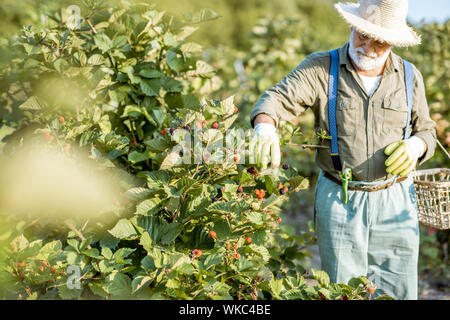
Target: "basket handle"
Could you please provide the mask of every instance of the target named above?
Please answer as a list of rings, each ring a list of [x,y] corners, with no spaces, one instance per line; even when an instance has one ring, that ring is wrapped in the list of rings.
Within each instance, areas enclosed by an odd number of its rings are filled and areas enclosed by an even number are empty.
[[[438,144],[443,151],[447,156],[450,160],[450,155],[440,142],[436,137],[436,140]]]

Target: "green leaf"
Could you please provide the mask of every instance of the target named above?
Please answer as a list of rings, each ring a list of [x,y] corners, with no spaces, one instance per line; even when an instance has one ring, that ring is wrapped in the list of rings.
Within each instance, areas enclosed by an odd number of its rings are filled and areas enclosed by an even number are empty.
[[[35,111],[43,109],[37,97],[36,96],[32,96],[29,98],[23,103],[19,106],[19,109],[24,110],[31,111]]]
[[[142,275],[134,278],[131,285],[132,287],[132,292],[133,294],[140,290],[141,289],[146,287],[152,282],[152,278],[148,276],[142,276]]]
[[[186,26],[185,26],[181,28],[182,31],[176,35],[178,40],[183,40],[190,36],[193,33],[198,29],[198,27]]]
[[[151,69],[143,69],[139,72],[139,76],[140,75],[145,78],[159,78],[163,76],[163,74],[159,71]]]
[[[166,62],[170,69],[171,69],[177,73],[181,72],[184,68],[184,62],[182,56],[171,50],[168,50],[166,54]]]
[[[94,248],[90,248],[92,249],[87,249],[82,251],[82,253],[89,257],[94,258],[100,259],[101,257],[99,252],[98,249]]]
[[[114,259],[118,257],[123,258],[129,257],[128,256],[135,251],[136,251],[136,249],[128,248],[123,247],[125,248],[121,248],[116,251],[113,256],[113,260]]]
[[[144,270],[148,272],[154,271],[155,269],[155,264],[153,258],[149,256],[145,256],[141,261],[141,265]]]
[[[100,33],[94,36],[94,41],[98,48],[104,53],[108,51],[113,47],[112,42],[110,38],[105,34],[104,33]]]
[[[107,292],[113,296],[122,297],[128,297],[131,293],[131,279],[126,275],[118,272],[114,272],[108,275],[104,281],[104,286]]]
[[[168,288],[176,289],[180,288],[180,282],[178,280],[174,279],[169,279],[166,283],[165,285],[167,289]]]
[[[297,192],[301,190],[308,189],[309,187],[309,181],[308,179],[301,176],[296,176],[291,178],[290,177],[289,182],[290,186],[294,189],[295,192]]]
[[[140,87],[143,93],[147,96],[159,96],[159,92],[161,85],[161,81],[158,79],[149,79],[151,80],[145,79],[140,79]]]
[[[207,9],[207,8],[201,10],[195,14],[193,16],[191,19],[191,23],[199,23],[214,20],[220,18],[221,16],[211,9]]]
[[[107,259],[112,259],[113,255],[113,253],[110,248],[106,247],[105,247],[101,249],[102,256],[103,256]]]
[[[100,65],[104,63],[104,59],[102,55],[98,54],[93,54],[88,60],[87,62],[88,64],[93,66]]]
[[[122,35],[115,37],[112,42],[112,47],[115,48],[120,48],[126,46],[128,43],[128,38],[126,36]]]
[[[39,251],[38,255],[36,257],[37,259],[44,260],[52,260],[58,256],[62,248],[62,243],[58,240],[47,243],[43,246]]]
[[[142,109],[136,105],[127,105],[124,109],[123,113],[121,117],[132,117],[136,118],[143,114]]]
[[[144,144],[148,146],[150,151],[155,152],[162,152],[169,148],[170,145],[168,144],[166,140],[160,137],[155,138],[146,140],[145,139]]]
[[[231,96],[221,101],[220,104],[221,110],[223,115],[230,115],[234,113],[234,96]]]
[[[183,225],[179,223],[175,222],[174,223],[170,223],[162,226],[161,231],[162,234],[161,241],[164,244],[169,244],[175,240],[175,239],[180,233],[183,227]]]
[[[110,230],[108,230],[109,233],[115,237],[119,239],[123,239],[130,240],[136,238],[137,234],[132,224],[129,220],[125,219],[122,219],[118,221],[118,223]]]
[[[144,200],[137,205],[135,214],[140,215],[149,216],[154,214],[160,210],[161,206],[162,200],[157,197],[152,197],[154,198]]]
[[[142,153],[135,151],[134,151],[129,154],[128,155],[128,160],[133,164],[134,164],[148,160],[151,156],[152,155],[148,152],[144,152]]]
[[[196,69],[187,72],[187,76],[194,77],[208,78],[212,78],[215,75],[216,71],[212,66],[205,62],[200,60],[199,59],[196,63]],[[235,112],[233,107],[233,111],[229,113]]]
[[[142,245],[145,250],[148,251],[150,250],[153,244],[153,242],[148,232],[146,230],[141,236],[139,244]]]
[[[278,194],[278,190],[276,186],[276,182],[274,178],[273,177],[269,175],[265,175],[264,177],[266,189],[270,194]]]
[[[79,242],[75,239],[67,239],[67,244],[74,248],[78,253],[80,252],[79,249]]]
[[[318,281],[319,285],[323,287],[327,287],[330,283],[330,279],[327,273],[323,271],[319,270],[311,269],[314,279]]]
[[[215,264],[220,264],[222,260],[223,254],[218,253],[214,253],[207,256],[203,263],[203,267],[207,270],[208,269],[212,266],[217,265]]]
[[[282,279],[278,279],[272,278],[269,283],[269,286],[271,290],[271,292],[276,299],[281,299],[280,294],[283,288],[283,283],[282,285],[283,280]]]

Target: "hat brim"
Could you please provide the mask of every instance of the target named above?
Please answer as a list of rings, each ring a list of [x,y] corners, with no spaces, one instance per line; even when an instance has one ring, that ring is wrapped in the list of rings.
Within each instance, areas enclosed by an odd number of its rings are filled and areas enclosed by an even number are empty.
[[[336,3],[334,6],[338,13],[346,22],[352,26],[359,32],[369,37],[381,42],[387,43],[394,46],[403,47],[414,46],[421,43],[421,37],[410,27],[406,23],[401,28],[393,30],[381,27],[372,23],[360,16],[359,11],[359,4],[353,3]]]

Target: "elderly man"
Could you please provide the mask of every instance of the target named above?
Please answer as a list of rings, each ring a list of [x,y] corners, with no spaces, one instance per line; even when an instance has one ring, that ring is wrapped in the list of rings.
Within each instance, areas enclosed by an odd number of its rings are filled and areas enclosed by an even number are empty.
[[[435,148],[435,123],[430,119],[422,75],[415,67],[392,52],[394,46],[406,47],[420,44],[420,38],[406,23],[408,0],[361,0],[359,4],[339,3],[334,6],[340,15],[351,27],[350,40],[341,48],[328,52],[313,53],[277,84],[264,92],[252,111],[250,119],[255,132],[256,142],[251,154],[264,169],[269,162],[275,169],[280,163],[279,141],[276,132],[280,120],[292,121],[309,107],[315,113],[315,128],[325,130],[332,138],[322,143],[330,148],[317,150],[316,162],[320,170],[315,192],[315,222],[322,267],[334,282],[346,282],[354,276],[367,275],[377,286],[376,295],[384,293],[397,299],[417,299],[417,272],[419,236],[416,195],[410,171],[433,156]]]

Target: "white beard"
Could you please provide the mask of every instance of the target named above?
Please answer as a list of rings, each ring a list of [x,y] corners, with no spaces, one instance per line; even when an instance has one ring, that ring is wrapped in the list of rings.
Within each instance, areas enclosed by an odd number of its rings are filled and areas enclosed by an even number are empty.
[[[353,41],[354,34],[353,30],[350,37],[349,48],[349,54],[352,60],[356,65],[359,69],[364,71],[373,70],[383,66],[387,59],[391,51],[391,48],[386,51],[383,55],[379,57],[376,53],[368,53],[361,47],[355,49]]]

